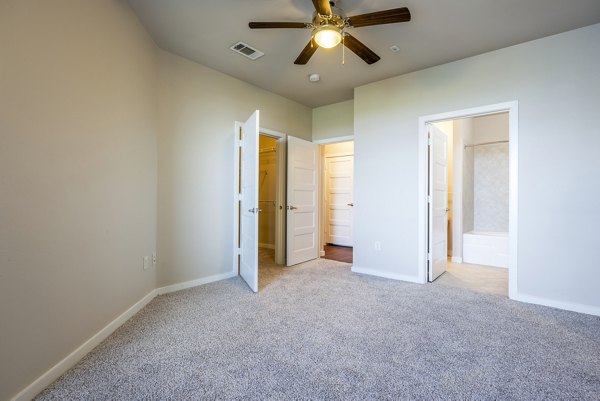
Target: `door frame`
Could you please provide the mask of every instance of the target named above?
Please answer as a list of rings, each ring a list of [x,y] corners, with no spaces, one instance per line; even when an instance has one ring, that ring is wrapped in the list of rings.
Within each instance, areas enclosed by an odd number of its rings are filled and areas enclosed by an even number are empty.
[[[319,145],[319,174],[320,178],[318,191],[320,200],[319,205],[318,219],[319,223],[320,241],[319,256],[322,257],[326,255],[324,249],[326,238],[325,233],[326,217],[326,213],[325,213],[327,205],[325,203],[325,179],[324,168],[325,158],[323,150],[323,145],[347,142],[354,142],[354,135],[343,136],[321,139],[312,142]],[[355,244],[353,244],[354,249]]]
[[[278,139],[277,146],[277,171],[278,169],[277,196],[276,201],[277,205],[282,206],[276,214],[276,263],[285,265],[285,238],[286,226],[285,215],[286,193],[286,176],[285,172],[286,158],[286,150],[287,134],[264,128],[259,128],[259,134],[269,136]],[[240,142],[240,129],[244,122],[235,121],[234,126],[234,143],[233,164],[234,168],[233,175],[233,196],[232,200],[233,214],[233,231],[232,244],[233,248],[232,259],[232,273],[237,276],[239,273],[239,258],[241,253],[240,242],[240,212],[239,203],[241,199],[239,194],[240,186]]]
[[[419,128],[418,143],[418,246],[419,283],[427,283],[427,246],[430,240],[429,235],[427,213],[428,207],[427,203],[428,189],[428,133],[427,124],[436,122],[508,112],[509,116],[509,233],[508,294],[510,299],[518,299],[517,277],[518,213],[518,101],[507,102],[435,114],[419,117],[418,124]]]

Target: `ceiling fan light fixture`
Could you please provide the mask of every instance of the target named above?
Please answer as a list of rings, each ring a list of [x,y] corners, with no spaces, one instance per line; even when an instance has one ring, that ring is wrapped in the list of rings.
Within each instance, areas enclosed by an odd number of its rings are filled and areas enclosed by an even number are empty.
[[[332,48],[338,45],[342,41],[342,36],[341,29],[335,26],[331,25],[324,25],[315,29],[313,33],[313,37],[318,46],[324,48]]]

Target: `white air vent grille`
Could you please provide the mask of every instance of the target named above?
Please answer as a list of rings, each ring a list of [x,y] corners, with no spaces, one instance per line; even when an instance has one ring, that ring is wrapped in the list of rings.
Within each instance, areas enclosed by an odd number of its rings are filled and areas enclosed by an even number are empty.
[[[237,42],[237,43],[231,46],[230,49],[252,60],[256,60],[264,55],[264,53],[252,47],[245,43],[241,42]]]

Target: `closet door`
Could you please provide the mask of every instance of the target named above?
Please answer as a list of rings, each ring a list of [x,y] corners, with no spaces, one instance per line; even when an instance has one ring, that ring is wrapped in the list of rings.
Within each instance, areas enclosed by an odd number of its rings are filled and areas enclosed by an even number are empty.
[[[242,126],[241,151],[241,222],[240,233],[241,241],[240,274],[254,292],[258,292],[258,215],[259,211],[258,202],[258,172],[259,138],[259,112],[257,109]]]
[[[317,199],[317,169],[318,157],[317,146],[311,142],[290,136],[288,136],[287,179],[287,266],[293,265],[318,258]]]

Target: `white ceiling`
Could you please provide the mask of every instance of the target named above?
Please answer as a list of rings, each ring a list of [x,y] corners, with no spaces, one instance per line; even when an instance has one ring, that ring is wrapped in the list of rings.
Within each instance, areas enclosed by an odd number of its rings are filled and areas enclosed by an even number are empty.
[[[127,0],[160,48],[194,61],[311,107],[315,107],[351,99],[355,87],[387,78],[600,22],[600,0],[340,0],[336,2],[349,16],[405,6],[413,13],[411,22],[352,29],[350,33],[381,56],[381,61],[370,66],[346,49],[346,65],[342,65],[342,46],[329,50],[319,49],[306,66],[293,65],[294,60],[310,39],[310,30],[296,29],[252,30],[248,28],[248,21],[279,21],[310,22],[314,9],[311,0]],[[253,61],[231,51],[228,47],[240,40],[264,52],[265,56]],[[310,83],[307,76],[311,73],[318,73],[322,77],[319,83]],[[388,48],[396,44],[401,50],[393,54]]]

